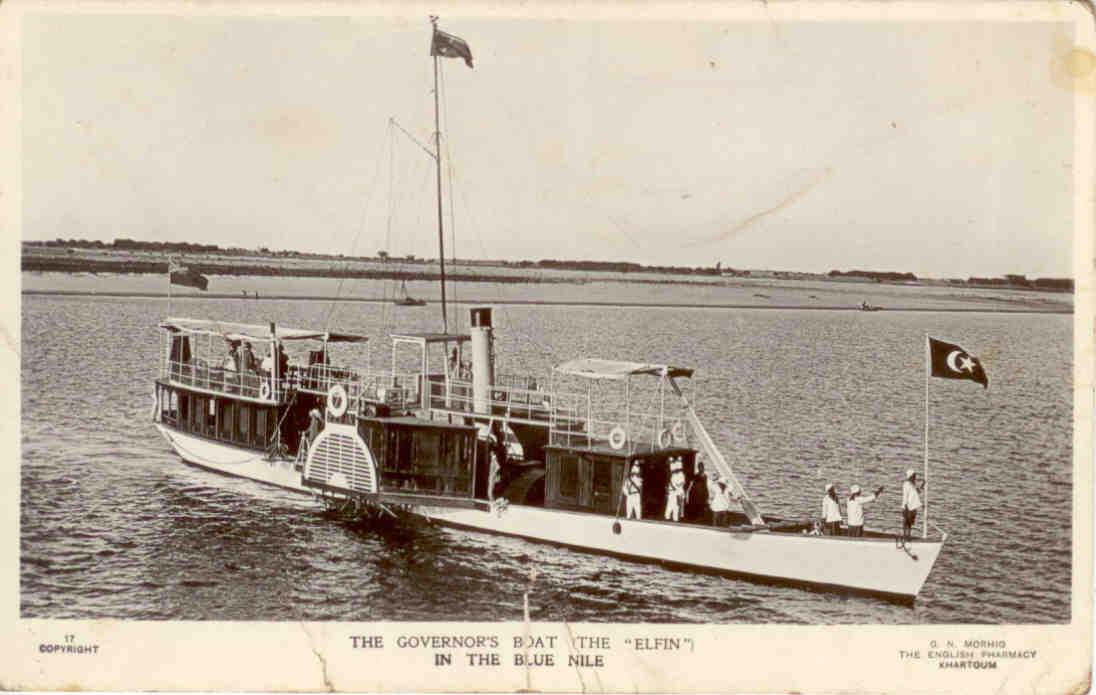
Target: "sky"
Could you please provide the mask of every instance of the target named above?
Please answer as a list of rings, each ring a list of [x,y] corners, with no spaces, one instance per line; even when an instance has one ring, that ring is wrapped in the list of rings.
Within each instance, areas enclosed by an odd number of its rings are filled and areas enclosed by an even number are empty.
[[[1056,60],[1071,43],[1068,25],[1048,23],[499,20],[462,16],[441,19],[441,28],[468,41],[474,55],[474,69],[453,58],[441,61],[446,240],[459,258],[612,260],[656,264],[827,272],[832,269],[907,271],[931,277],[1072,276],[1073,96],[1052,79]],[[430,144],[434,127],[428,18],[38,15],[27,17],[23,37],[23,238],[143,239],[331,253],[437,256],[433,161],[415,142]]]

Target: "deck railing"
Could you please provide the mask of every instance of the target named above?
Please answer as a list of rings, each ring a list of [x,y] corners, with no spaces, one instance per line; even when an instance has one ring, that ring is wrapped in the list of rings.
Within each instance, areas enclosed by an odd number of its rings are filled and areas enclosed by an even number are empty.
[[[166,361],[162,365],[161,378],[177,384],[215,393],[244,397],[271,403],[281,403],[293,390],[318,395],[327,395],[335,385],[341,385],[346,392],[348,403],[347,412],[356,413],[364,402],[380,402],[396,408],[415,407],[419,404],[420,375],[412,373],[401,374],[384,371],[361,370],[331,365],[316,364],[307,367],[290,365],[277,380],[267,371],[242,372],[209,365],[202,359],[189,362]]]
[[[590,403],[586,396],[574,395],[565,395],[554,398],[549,435],[549,445],[573,448],[590,448],[611,447],[633,452],[638,448],[648,448],[652,450],[674,446],[686,445],[687,428],[676,412],[665,412],[599,407]],[[619,440],[622,431],[623,441]]]
[[[508,419],[541,421],[546,423],[550,419],[551,405],[551,393],[536,387],[536,380],[513,378],[506,381],[497,380],[496,384],[492,386],[484,403],[485,412]],[[472,413],[476,411],[473,393],[473,383],[467,380],[438,378],[429,380],[429,392],[428,405],[431,409]]]
[[[191,362],[168,361],[164,363],[161,372],[161,378],[169,380],[174,383],[216,393],[221,393],[276,403],[292,383],[289,377],[276,381],[266,372],[240,372],[218,366],[210,366],[203,360],[199,359]]]

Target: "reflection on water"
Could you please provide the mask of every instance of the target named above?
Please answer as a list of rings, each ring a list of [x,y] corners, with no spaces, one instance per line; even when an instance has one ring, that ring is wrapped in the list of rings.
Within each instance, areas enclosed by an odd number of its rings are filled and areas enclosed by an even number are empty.
[[[988,391],[968,382],[932,381],[931,518],[951,536],[914,609],[862,598],[776,587],[634,563],[514,539],[432,528],[396,534],[352,527],[325,517],[310,499],[183,466],[156,433],[149,419],[158,345],[157,322],[168,312],[165,300],[33,296],[23,301],[22,402],[21,612],[24,617],[102,617],[159,619],[490,620],[519,618],[530,566],[539,569],[532,596],[534,617],[540,620],[839,623],[946,622],[1062,622],[1069,621],[1072,439],[1071,316],[1029,315],[575,307],[504,307],[495,312],[500,371],[544,374],[550,365],[579,355],[654,360],[696,366],[699,411],[763,510],[787,516],[816,515],[824,484],[886,486],[883,499],[867,511],[870,526],[897,527],[900,482],[904,469],[921,466],[924,429],[924,340],[927,333],[960,343],[980,356],[991,380]],[[175,300],[174,314],[311,327],[322,323],[331,306],[316,301]],[[377,336],[372,357],[379,364],[388,355],[383,336],[390,330],[437,330],[436,311],[351,303],[337,307],[338,327]]]

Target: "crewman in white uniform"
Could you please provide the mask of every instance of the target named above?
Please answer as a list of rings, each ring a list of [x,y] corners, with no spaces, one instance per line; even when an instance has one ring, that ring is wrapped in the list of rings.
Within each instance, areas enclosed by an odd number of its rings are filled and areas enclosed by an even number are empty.
[[[684,504],[685,494],[685,477],[682,462],[679,457],[670,459],[670,476],[667,488],[667,497],[664,518],[668,520],[679,521]]]
[[[824,524],[824,535],[830,535],[835,536],[840,535],[840,527],[842,519],[839,503],[837,498],[834,484],[831,483],[826,485],[824,497],[822,503],[822,516]]]
[[[631,518],[642,519],[641,500],[643,481],[642,473],[638,462],[633,462],[629,476],[625,482],[622,493],[625,497],[626,505],[626,518],[631,519]]]
[[[882,486],[876,489],[875,494],[863,495],[860,486],[853,484],[850,489],[850,494],[847,502],[848,524],[848,535],[851,537],[863,537],[863,531],[864,515],[863,506],[876,500],[883,488]]]
[[[906,472],[906,477],[902,487],[903,537],[908,540],[911,536],[912,529],[915,524],[918,510],[922,505],[920,497],[921,488],[916,482],[916,471],[909,468]]]
[[[722,527],[727,525],[729,517],[731,494],[724,480],[719,477],[718,473],[714,473],[712,477],[712,481],[709,487],[709,506],[712,513],[712,522],[714,526]]]

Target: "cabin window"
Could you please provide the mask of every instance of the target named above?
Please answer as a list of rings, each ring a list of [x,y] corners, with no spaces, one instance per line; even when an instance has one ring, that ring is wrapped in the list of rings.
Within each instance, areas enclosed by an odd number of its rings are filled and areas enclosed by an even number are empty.
[[[611,510],[612,504],[613,462],[605,460],[595,460],[593,464],[592,499],[592,506],[599,510],[606,511]]]
[[[189,396],[188,413],[187,421],[189,430],[196,433],[201,433],[202,429],[202,418],[204,414],[204,398],[193,394]]]
[[[579,489],[579,462],[577,457],[571,456],[562,456],[560,459],[560,477],[559,492],[561,497],[573,500],[577,498]]]
[[[411,439],[412,449],[411,464],[415,473],[420,476],[420,487],[440,491],[445,488],[445,463],[441,457],[442,450],[440,435],[436,432],[425,430],[414,431]]]
[[[457,477],[454,483],[454,491],[463,494],[470,494],[472,490],[472,458],[471,435],[454,434],[449,443],[449,452],[453,459],[453,469]]]
[[[254,443],[258,445],[264,445],[266,440],[270,437],[267,436],[268,408],[257,408],[255,416],[255,432]]]
[[[222,398],[219,402],[219,415],[218,419],[219,429],[219,438],[231,440],[233,434],[234,414],[234,402]]]
[[[188,429],[190,420],[189,401],[189,395],[185,392],[180,392],[178,395],[178,424],[181,428]]]
[[[212,398],[206,398],[207,406],[204,412],[206,413],[205,420],[204,433],[210,436],[215,436],[216,432],[216,399]]]
[[[412,471],[411,431],[403,428],[393,428],[388,430],[387,445],[387,451],[384,460],[384,470],[403,472],[408,472]]]
[[[237,422],[236,441],[243,443],[247,443],[250,441],[251,427],[250,428],[251,420],[252,406],[242,403],[237,405]]]
[[[425,470],[436,469],[445,465],[442,456],[441,438],[437,432],[426,430],[416,431],[413,441],[414,450],[413,457],[413,464],[416,470]]]

